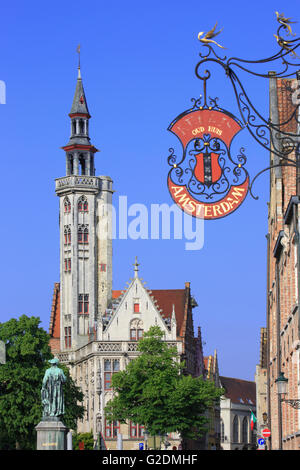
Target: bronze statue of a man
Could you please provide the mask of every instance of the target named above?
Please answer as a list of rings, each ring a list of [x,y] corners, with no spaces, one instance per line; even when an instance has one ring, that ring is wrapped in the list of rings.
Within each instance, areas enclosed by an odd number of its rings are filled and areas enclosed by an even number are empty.
[[[59,361],[56,357],[50,361],[51,367],[46,370],[43,380],[41,392],[41,396],[43,407],[43,417],[58,417],[64,414],[65,411],[64,402],[63,384],[67,381],[64,372],[57,365]]]

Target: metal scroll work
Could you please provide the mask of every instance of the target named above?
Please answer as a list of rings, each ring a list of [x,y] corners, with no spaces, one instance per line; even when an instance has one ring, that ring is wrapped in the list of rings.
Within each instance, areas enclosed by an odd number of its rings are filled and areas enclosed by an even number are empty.
[[[172,198],[181,209],[197,218],[214,219],[224,217],[235,211],[245,199],[248,192],[255,199],[259,198],[252,193],[253,184],[260,175],[266,171],[279,166],[287,166],[300,167],[299,148],[299,138],[300,72],[296,73],[297,80],[287,80],[283,82],[292,105],[292,113],[282,122],[275,122],[259,113],[247,94],[245,88],[235,70],[239,69],[256,77],[267,78],[288,78],[295,74],[295,66],[300,68],[300,58],[296,52],[300,45],[300,38],[294,38],[291,19],[275,12],[279,26],[277,32],[274,36],[279,47],[279,51],[268,58],[252,61],[234,57],[219,57],[214,48],[226,49],[214,39],[222,32],[217,30],[217,22],[212,30],[206,33],[200,31],[198,38],[207,54],[200,53],[201,60],[196,65],[195,74],[203,83],[203,95],[198,99],[192,99],[193,107],[182,113],[172,121],[168,129],[178,137],[182,145],[183,154],[178,157],[172,147],[167,161],[171,168],[168,175],[168,187]],[[252,137],[264,148],[273,154],[272,165],[261,170],[251,181],[245,165],[247,161],[244,148],[240,149],[237,155],[232,155],[231,144],[237,132],[246,127]],[[235,98],[240,115],[240,119],[218,106],[218,98],[207,97],[207,82],[212,75],[207,68],[201,71],[210,62],[222,67],[233,88]],[[255,66],[269,66],[275,63],[280,63],[279,72],[257,72]]]

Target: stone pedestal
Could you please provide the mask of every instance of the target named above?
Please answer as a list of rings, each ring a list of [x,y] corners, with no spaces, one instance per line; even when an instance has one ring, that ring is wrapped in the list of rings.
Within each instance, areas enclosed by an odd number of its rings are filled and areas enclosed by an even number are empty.
[[[43,419],[35,428],[37,432],[37,450],[67,450],[67,438],[68,428],[61,422],[59,418],[52,417],[43,418]]]

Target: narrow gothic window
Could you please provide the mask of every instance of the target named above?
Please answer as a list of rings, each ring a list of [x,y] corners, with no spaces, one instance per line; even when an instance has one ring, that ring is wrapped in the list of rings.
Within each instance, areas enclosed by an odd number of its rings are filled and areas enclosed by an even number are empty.
[[[225,442],[225,433],[224,426],[224,422],[221,418],[220,436],[221,440],[221,442]]]
[[[134,303],[134,312],[136,313],[140,312],[140,307],[139,303]]]
[[[71,204],[68,198],[66,198],[64,202],[64,212],[66,213],[70,213],[71,209]]]
[[[71,230],[69,226],[66,226],[64,230],[64,244],[66,245],[70,245],[71,243]]]
[[[65,272],[71,272],[71,259],[64,259],[64,268]]]
[[[88,315],[89,311],[89,294],[79,294],[78,299],[78,314],[83,314]]]
[[[71,327],[65,327],[65,346],[66,348],[70,348],[71,346]]]
[[[109,360],[105,360],[104,363],[104,389],[109,391],[112,387],[111,383],[112,375],[115,373],[119,372],[120,368],[120,361],[117,359],[113,361]]]
[[[84,226],[79,226],[78,231],[78,243],[81,244],[88,244],[89,240],[89,231],[87,227],[87,226],[82,225]]]
[[[84,314],[88,314],[89,312],[89,296],[90,295],[86,294],[84,296]]]
[[[233,420],[233,442],[235,443],[239,442],[238,431],[238,418],[236,415]]]
[[[84,132],[84,122],[81,118],[79,122],[80,133],[83,134]]]
[[[79,199],[78,206],[78,211],[81,212],[88,212],[88,202],[84,196],[83,196]]]
[[[242,441],[243,443],[247,443],[248,441],[248,421],[247,417],[244,417],[242,424]]]
[[[100,271],[102,272],[106,272],[106,264],[100,264]]]
[[[79,162],[81,169],[81,175],[85,175],[86,173],[86,164],[85,159],[83,155],[82,154],[79,158]]]

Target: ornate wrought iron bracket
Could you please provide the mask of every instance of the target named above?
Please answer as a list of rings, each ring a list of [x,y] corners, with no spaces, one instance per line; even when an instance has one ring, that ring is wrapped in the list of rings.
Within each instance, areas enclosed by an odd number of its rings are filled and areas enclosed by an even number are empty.
[[[296,409],[300,409],[300,399],[282,399],[281,401],[286,403],[290,405],[291,407]]]
[[[198,36],[207,50],[206,54],[200,53],[200,59],[195,68],[195,73],[198,78],[203,81],[203,96],[198,100],[194,100],[194,107],[221,109],[217,106],[218,98],[207,97],[207,82],[211,76],[211,72],[206,68],[204,73],[200,72],[203,66],[207,67],[207,63],[216,64],[223,68],[225,74],[230,80],[243,125],[257,142],[264,148],[277,157],[273,164],[259,172],[253,179],[249,189],[251,196],[255,199],[259,198],[252,193],[253,182],[265,171],[278,167],[291,166],[296,168],[300,167],[299,149],[300,141],[299,131],[300,127],[300,71],[300,58],[295,52],[300,46],[300,37],[293,39],[285,39],[282,34],[292,37],[290,21],[277,13],[277,19],[280,25],[275,36],[280,49],[277,53],[267,58],[258,60],[247,60],[235,57],[220,57],[216,52],[211,44],[214,42],[217,46],[222,47],[214,41],[206,39],[206,43]],[[265,118],[256,108],[250,99],[242,83],[235,70],[235,68],[257,77],[270,79],[295,77],[295,66],[296,68],[297,87],[288,83],[285,85],[293,105],[293,110],[290,116],[283,122],[274,122],[269,118]],[[257,66],[275,64],[281,62],[280,70],[276,72],[258,72],[252,69]],[[296,133],[285,130],[293,123]],[[297,62],[290,61],[291,56],[293,60],[299,58]],[[215,36],[207,33],[206,38]]]

